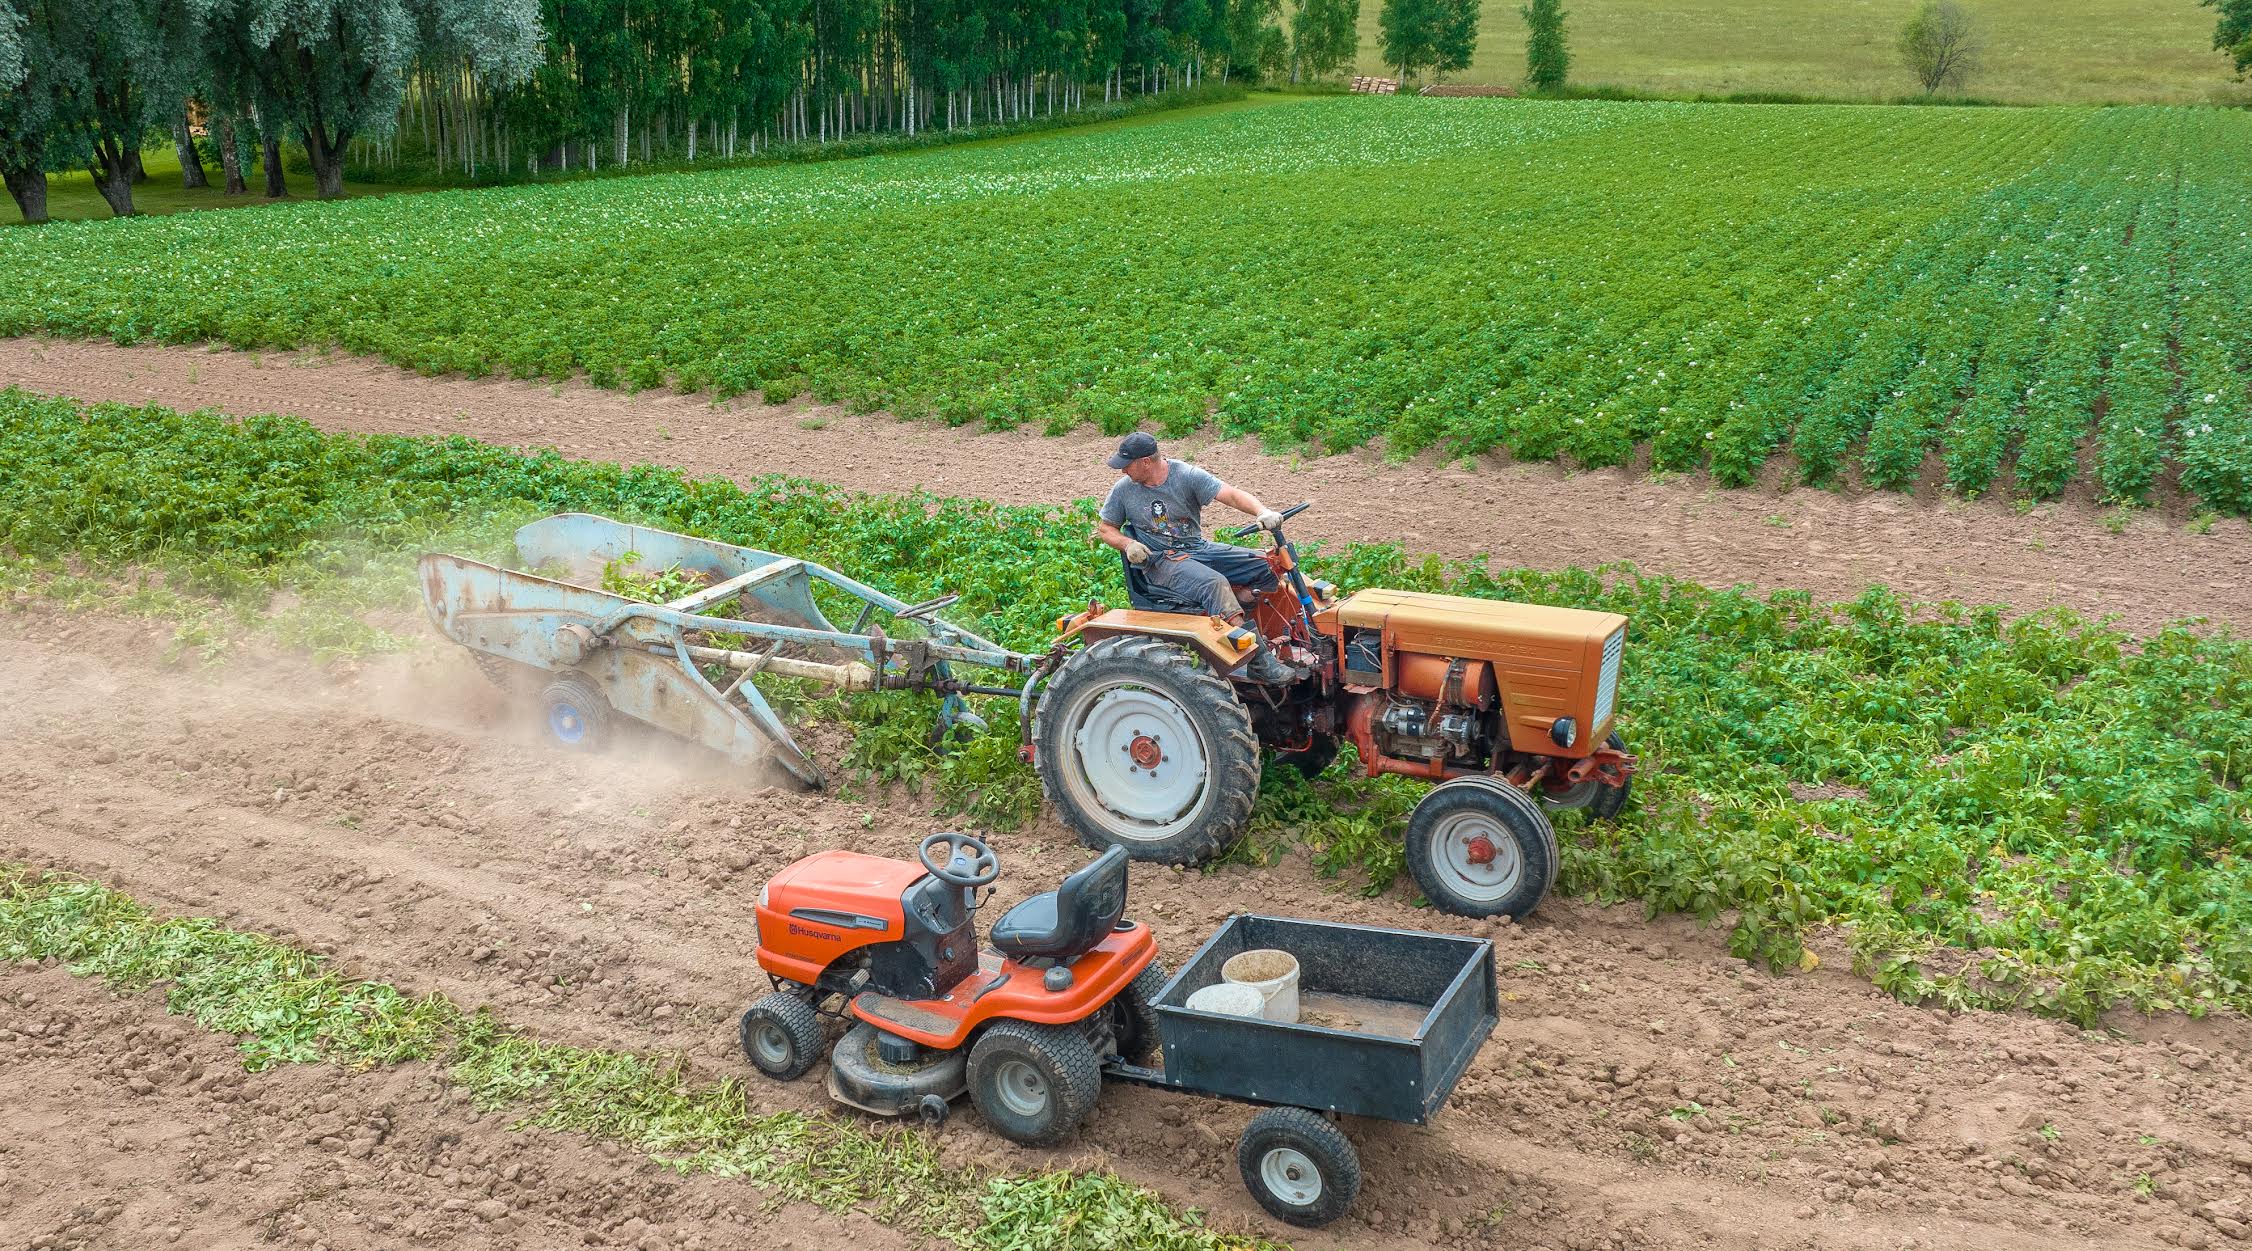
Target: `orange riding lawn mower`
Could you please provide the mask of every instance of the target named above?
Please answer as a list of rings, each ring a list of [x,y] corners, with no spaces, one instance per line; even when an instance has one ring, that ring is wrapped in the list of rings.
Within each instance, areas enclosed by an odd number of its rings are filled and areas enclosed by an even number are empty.
[[[1315,776],[1350,742],[1367,775],[1394,774],[1435,782],[1407,822],[1406,863],[1435,907],[1460,916],[1526,915],[1549,890],[1559,860],[1548,812],[1578,807],[1608,819],[1626,805],[1635,763],[1614,725],[1627,619],[1615,613],[1373,588],[1341,597],[1331,584],[1306,578],[1280,523],[1264,556],[1278,583],[1270,590],[1237,589],[1257,631],[1184,609],[1127,565],[1128,608],[1092,604],[1057,621],[1058,634],[1042,654],[1007,650],[939,616],[955,595],[912,604],[810,561],[576,513],[527,524],[515,535],[522,570],[436,553],[422,558],[421,575],[429,616],[505,688],[538,692],[541,720],[557,744],[584,750],[606,742],[621,718],[653,725],[749,764],[776,761],[809,786],[826,779],[758,689],[760,675],[816,681],[847,691],[923,689],[944,695],[934,742],[956,725],[980,726],[966,696],[1016,699],[1025,756],[1059,815],[1092,849],[1121,848],[1134,859],[1195,866],[1226,852],[1246,833],[1265,757]],[[1283,686],[1253,682],[1242,672],[1264,638],[1297,677]],[[621,572],[689,590],[652,604],[611,589]],[[1017,675],[1016,685],[977,684],[958,674],[971,667]],[[855,613],[850,628],[834,624],[823,605]]]

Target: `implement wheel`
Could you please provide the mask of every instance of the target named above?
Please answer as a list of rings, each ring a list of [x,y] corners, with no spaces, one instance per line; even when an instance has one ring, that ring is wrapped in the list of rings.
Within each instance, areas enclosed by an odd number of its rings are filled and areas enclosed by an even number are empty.
[[[1134,859],[1189,866],[1201,864],[1233,847],[1246,830],[1260,780],[1260,748],[1247,712],[1231,684],[1172,642],[1137,635],[1100,639],[1067,659],[1041,701],[1034,732],[1044,792],[1087,846],[1099,850],[1118,845]]]
[[[538,705],[542,723],[553,741],[565,748],[576,751],[593,752],[601,750],[607,744],[612,716],[610,705],[596,685],[583,677],[569,674],[549,684],[541,693]]]

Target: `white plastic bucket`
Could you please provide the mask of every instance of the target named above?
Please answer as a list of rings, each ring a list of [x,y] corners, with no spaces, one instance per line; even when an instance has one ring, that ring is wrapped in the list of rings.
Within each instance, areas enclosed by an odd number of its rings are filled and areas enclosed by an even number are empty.
[[[1266,1020],[1295,1024],[1300,1018],[1299,993],[1300,967],[1294,955],[1278,949],[1254,949],[1237,954],[1226,961],[1221,970],[1224,983],[1245,986],[1257,990],[1265,1004],[1261,1014]]]
[[[1255,1017],[1264,1015],[1265,999],[1252,987],[1223,982],[1202,988],[1190,995],[1186,1001],[1186,1007],[1191,1010],[1236,1016]]]

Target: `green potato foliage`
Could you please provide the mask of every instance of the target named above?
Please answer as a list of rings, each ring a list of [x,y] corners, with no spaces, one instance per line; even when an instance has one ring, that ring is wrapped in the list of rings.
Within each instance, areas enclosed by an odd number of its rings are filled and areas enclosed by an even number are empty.
[[[1627,566],[1545,573],[1415,558],[1391,546],[1310,553],[1310,568],[1348,588],[1378,585],[1613,610],[1633,619],[1620,699],[1625,735],[1642,762],[1637,809],[1613,826],[1562,818],[1564,889],[1725,922],[1737,954],[1781,966],[1796,961],[1810,926],[1845,925],[1862,970],[1905,999],[2033,1008],[2088,1021],[2114,1001],[2187,1010],[2252,1006],[2252,644],[2192,622],[2139,639],[2061,611],[2010,617],[2000,609],[1910,605],[1877,586],[1847,605],[1815,605],[1805,593],[1754,594],[1639,574]],[[512,526],[550,511],[587,510],[815,559],[914,600],[958,591],[954,620],[1020,649],[1044,647],[1056,616],[1095,598],[1121,603],[1117,561],[1089,547],[1092,501],[1041,509],[930,496],[874,497],[779,477],[738,484],[447,439],[325,435],[304,422],[103,406],[0,392],[0,552],[163,571],[169,588],[261,606],[279,589],[349,587],[343,606],[413,611],[413,556],[434,542],[505,560]],[[1400,826],[1421,788],[1397,779],[1350,779],[1348,760],[1313,785],[1270,769],[1247,856],[1305,846],[1320,868],[1381,891],[1398,875]],[[854,761],[895,780],[934,779],[943,801],[990,826],[1021,822],[1038,807],[1038,782],[1013,757],[1013,707],[986,709],[996,731],[941,754],[924,742],[931,704],[896,693],[841,705],[858,730]]]
[[[2230,329],[2252,303],[2252,113],[2205,109],[1974,109],[1337,98],[1181,118],[1135,127],[859,161],[521,187],[0,232],[0,332],[352,350],[418,369],[819,400],[973,425],[1221,430],[1324,451],[1364,445],[1619,465],[1646,449],[1653,465],[1745,484],[1782,450],[1815,482],[1857,473],[1883,486],[1912,486],[1935,452],[1957,491],[2055,495],[2080,471],[2082,442],[2104,495],[2139,502],[2177,465],[2181,485],[2217,513],[2252,511],[2252,341]]]

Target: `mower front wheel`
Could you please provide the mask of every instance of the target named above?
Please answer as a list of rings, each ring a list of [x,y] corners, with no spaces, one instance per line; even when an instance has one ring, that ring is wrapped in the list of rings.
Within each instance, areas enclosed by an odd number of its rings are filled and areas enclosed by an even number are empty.
[[[1526,916],[1543,900],[1555,877],[1560,857],[1552,827],[1538,803],[1528,793],[1500,779],[1465,776],[1435,787],[1416,805],[1407,826],[1406,863],[1416,883],[1439,911],[1465,917]]]
[[[793,1080],[807,1072],[819,1059],[824,1039],[821,1022],[812,1005],[799,995],[777,990],[756,1001],[743,1013],[739,1026],[740,1043],[753,1065],[770,1078],[783,1081]]]
[[[1076,1025],[1052,1026],[1005,1019],[989,1027],[972,1048],[968,1062],[969,1094],[980,1115],[1002,1136],[1025,1146],[1052,1146],[1067,1140],[1094,1106],[1100,1090],[1100,1062],[1085,1034]]]

